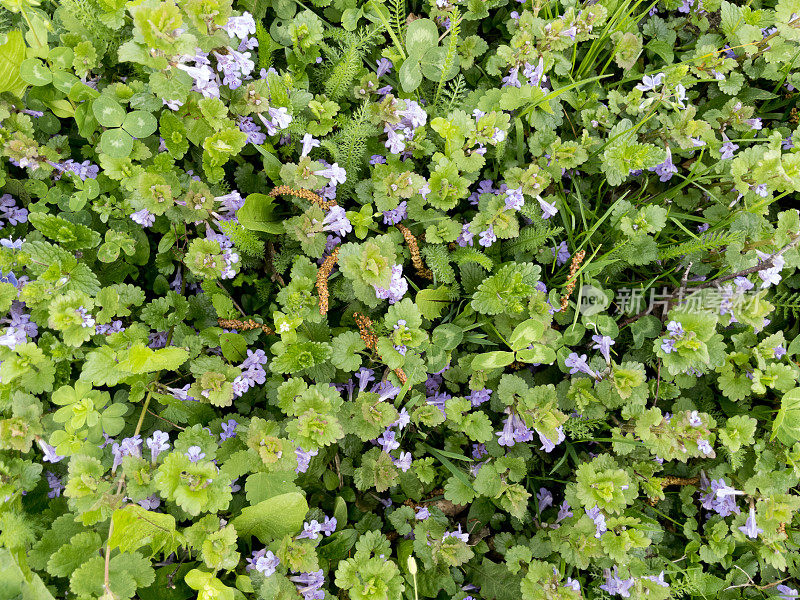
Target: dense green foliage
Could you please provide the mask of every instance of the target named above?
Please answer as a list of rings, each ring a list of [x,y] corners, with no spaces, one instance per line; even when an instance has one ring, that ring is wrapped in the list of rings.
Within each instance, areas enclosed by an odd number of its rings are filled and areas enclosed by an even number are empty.
[[[580,598],[796,598],[800,568],[800,325],[800,194],[800,95],[800,0],[432,0],[0,0],[0,600],[330,600],[576,600]]]

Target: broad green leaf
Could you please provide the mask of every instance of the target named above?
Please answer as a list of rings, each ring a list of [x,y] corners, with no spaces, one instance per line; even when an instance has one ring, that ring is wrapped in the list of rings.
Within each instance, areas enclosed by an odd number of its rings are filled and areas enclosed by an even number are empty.
[[[139,110],[135,110],[126,115],[122,124],[122,128],[135,138],[144,138],[153,134],[157,127],[157,120],[151,113]]]
[[[246,536],[253,535],[265,544],[284,535],[294,535],[302,528],[303,520],[308,510],[308,505],[303,493],[291,492],[269,498],[251,506],[245,507],[240,514],[232,521],[237,531]]]
[[[13,30],[6,34],[6,40],[4,44],[0,45],[0,93],[5,92],[10,92],[20,98],[28,85],[20,75],[20,66],[25,59],[25,45],[22,33],[18,30]]]
[[[771,439],[777,438],[789,447],[800,440],[800,388],[796,388],[789,391],[782,396],[780,408],[773,422],[772,433]]]
[[[23,61],[20,66],[20,77],[26,82],[34,86],[44,86],[52,82],[53,77],[49,68],[37,58],[30,58]]]
[[[102,95],[92,102],[92,110],[99,124],[105,127],[118,127],[123,124],[126,114],[125,109],[115,100],[106,95]]]
[[[479,354],[474,357],[471,364],[472,369],[478,371],[504,367],[514,362],[515,357],[513,352],[497,351],[490,352]]]
[[[275,198],[264,194],[255,193],[247,196],[244,205],[237,212],[237,216],[240,224],[245,228],[252,231],[259,231],[272,234],[279,234],[283,232],[283,225],[273,214],[275,206]]]
[[[519,361],[528,363],[545,364],[552,364],[556,359],[556,354],[554,350],[542,344],[533,344],[533,348],[525,348],[517,351],[516,356]]]
[[[509,342],[511,349],[516,351],[525,348],[535,342],[540,341],[545,329],[545,325],[540,319],[529,319],[519,324],[513,331],[509,338]]]
[[[125,158],[129,156],[133,148],[133,139],[131,135],[121,129],[110,129],[103,132],[100,142],[100,148],[102,152],[113,158]]]
[[[401,66],[398,72],[399,81],[404,92],[410,93],[417,89],[422,82],[423,76],[419,61],[416,57],[409,57]]]
[[[439,34],[436,24],[431,19],[423,18],[411,22],[407,28],[405,44],[409,57],[420,57],[428,50],[433,47],[437,46]]]

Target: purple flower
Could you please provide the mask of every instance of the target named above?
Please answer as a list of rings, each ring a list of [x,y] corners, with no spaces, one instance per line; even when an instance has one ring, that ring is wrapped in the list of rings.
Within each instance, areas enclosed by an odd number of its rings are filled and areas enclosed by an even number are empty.
[[[592,348],[600,351],[607,363],[611,363],[610,354],[610,347],[616,343],[608,336],[593,335],[592,339],[595,343]]]
[[[547,202],[540,197],[536,197],[543,212],[542,219],[548,219],[558,214],[558,210],[555,205]]]
[[[489,401],[491,396],[493,392],[491,389],[485,388],[480,390],[473,390],[466,398],[470,400],[473,408],[477,407],[486,402]]]
[[[48,471],[46,475],[47,481],[50,488],[48,495],[49,498],[56,498],[61,496],[61,492],[63,491],[65,487],[62,483],[60,478],[52,472]]]
[[[337,205],[331,208],[328,214],[323,221],[323,230],[334,232],[338,237],[343,237],[352,230],[352,225],[347,217],[344,209]]]
[[[565,499],[559,509],[555,523],[559,523],[561,521],[565,519],[573,516],[573,513],[569,504]]]
[[[550,506],[552,506],[554,501],[552,493],[542,486],[536,496],[538,503],[538,512],[540,513]]]
[[[331,185],[338,185],[346,182],[346,172],[344,168],[339,167],[337,163],[333,163],[330,167],[319,171],[316,171],[315,174],[326,178],[330,180]]]
[[[780,592],[779,597],[783,600],[796,600],[799,595],[797,590],[782,584],[776,585],[776,591]]]
[[[228,421],[221,424],[222,431],[220,434],[220,441],[236,437],[236,430],[238,423],[233,419],[229,419]]]
[[[456,241],[460,247],[472,246],[474,234],[470,231],[469,227],[470,227],[469,223],[463,223],[462,230]]]
[[[625,598],[630,597],[629,589],[634,585],[635,581],[633,577],[626,579],[619,578],[617,566],[614,566],[613,575],[611,569],[604,569],[604,575],[606,579],[606,583],[599,586],[599,588],[604,590],[613,595],[619,595]]]
[[[48,444],[41,439],[39,439],[38,442],[44,454],[43,459],[44,462],[57,463],[64,459],[66,457],[57,455],[55,451],[55,447]]]
[[[313,520],[310,522],[305,522],[303,525],[303,532],[296,536],[298,540],[299,539],[309,539],[316,540],[319,536],[320,531],[321,533],[321,524],[317,520]]]
[[[288,578],[296,584],[297,590],[304,598],[304,600],[322,600],[324,597],[324,592],[320,589],[324,582],[323,570],[321,569],[315,572],[303,573],[299,575]]]
[[[649,170],[654,172],[658,175],[661,182],[669,181],[676,172],[677,174],[677,169],[672,160],[671,150],[667,146],[667,156],[664,162],[654,167],[649,168]]]
[[[383,57],[376,61],[377,65],[376,75],[379,80],[384,74],[390,73],[393,66],[392,62],[387,59]]]
[[[404,407],[398,412],[399,416],[397,420],[390,426],[397,427],[399,431],[403,431],[401,430],[410,423],[410,416],[406,408]]]
[[[509,189],[504,193],[506,193],[505,204],[504,205],[506,210],[510,210],[517,211],[521,209],[524,204],[524,197],[521,189]]]
[[[635,89],[645,92],[648,91],[654,91],[662,84],[664,77],[664,73],[659,73],[655,76],[645,75],[643,77],[642,83],[636,85]]]
[[[304,473],[307,471],[312,457],[318,455],[318,450],[312,450],[307,452],[302,449],[298,447],[295,451],[298,464],[295,470],[296,473]]]
[[[723,133],[722,135],[724,142],[720,149],[721,156],[721,160],[729,160],[733,158],[735,152],[739,149],[738,145],[730,141],[727,136]]]
[[[185,455],[189,458],[191,462],[197,462],[202,459],[206,456],[202,451],[202,449],[198,446],[194,445],[194,446],[189,447]]]
[[[95,328],[95,319],[90,315],[85,307],[81,306],[75,310],[81,318],[81,327],[86,328]]]
[[[371,165],[382,164],[386,164],[386,159],[384,156],[380,155],[372,155],[369,161]]]
[[[421,507],[416,507],[416,511],[415,518],[417,520],[426,520],[430,515],[429,509],[423,506]]]
[[[755,509],[752,505],[749,511],[749,515],[746,520],[745,525],[737,528],[750,539],[756,539],[760,533],[763,533],[763,529],[757,527],[755,513]]]
[[[355,376],[359,383],[359,391],[364,391],[370,382],[375,381],[374,375],[374,371],[365,367],[361,367]]]
[[[603,533],[607,531],[606,520],[605,516],[600,510],[598,506],[596,506],[591,509],[587,510],[586,513],[593,521],[595,525],[596,529],[595,537],[600,538]]]
[[[697,442],[698,448],[704,455],[709,456],[714,453],[713,449],[708,441],[704,439],[699,439]]]
[[[588,366],[586,354],[580,355],[572,351],[565,360],[565,366],[570,368],[570,374],[574,374],[581,372],[593,377],[597,377],[596,373]]]
[[[402,200],[395,209],[383,212],[383,218],[384,224],[391,225],[395,225],[404,220],[407,216],[407,202]]]
[[[155,510],[161,505],[161,501],[157,494],[153,494],[139,501],[138,504],[147,510]]]
[[[153,225],[155,220],[155,215],[151,214],[146,208],[131,214],[130,218],[135,222],[143,227],[149,227]]]
[[[402,265],[396,265],[392,267],[390,286],[388,290],[374,285],[376,297],[380,299],[388,299],[390,304],[394,304],[403,298],[408,289],[408,283],[402,273]]]
[[[461,529],[461,524],[458,524],[457,530],[452,532],[446,531],[443,536],[443,541],[448,537],[454,537],[466,543],[469,541],[469,533],[463,533]]]
[[[479,244],[485,247],[489,247],[498,239],[494,232],[492,224],[489,228],[481,233],[479,239]]]
[[[396,441],[395,436],[395,432],[390,429],[386,429],[382,435],[375,441],[381,446],[383,451],[387,453],[391,452],[391,451],[400,447],[400,443]]]
[[[393,459],[393,464],[403,472],[407,472],[411,467],[412,460],[413,458],[411,453],[402,451],[401,450],[399,459]]]
[[[550,249],[556,261],[556,266],[561,266],[567,263],[571,256],[568,250],[566,241],[562,241],[560,244]]]
[[[160,453],[166,451],[170,448],[169,439],[169,435],[165,432],[158,430],[153,432],[151,437],[146,440],[146,444],[151,452],[151,461],[155,463]]]
[[[700,493],[706,492],[701,498],[701,504],[705,509],[714,511],[724,517],[734,514],[740,514],[740,509],[736,506],[735,497],[744,493],[727,485],[724,478],[710,481],[701,476],[701,480]]]
[[[273,574],[280,563],[279,559],[270,551],[265,548],[261,550],[253,552],[251,556],[246,559],[247,564],[246,569],[248,571],[256,570],[266,576],[269,576]]]
[[[688,420],[689,424],[694,427],[698,427],[702,426],[702,420],[699,415],[698,411],[695,410],[690,413]]]
[[[773,349],[773,355],[775,359],[779,359],[783,357],[787,352],[782,345],[779,345],[774,348]]]
[[[646,579],[656,583],[657,584],[662,587],[668,588],[669,584],[665,581],[664,576],[664,571],[661,571],[658,576],[650,575],[652,576],[644,576],[643,579]]]

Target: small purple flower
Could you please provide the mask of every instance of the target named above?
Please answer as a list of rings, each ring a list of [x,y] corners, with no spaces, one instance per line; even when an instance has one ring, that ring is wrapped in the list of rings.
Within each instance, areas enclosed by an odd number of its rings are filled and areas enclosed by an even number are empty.
[[[773,355],[775,359],[779,359],[783,357],[783,356],[787,354],[787,352],[782,345],[779,345],[774,348],[773,349]]]
[[[264,549],[258,552],[254,552],[252,558],[246,561],[250,564],[245,568],[248,570],[255,570],[268,577],[275,573],[276,570],[280,563],[279,559],[269,550]]]
[[[395,449],[399,448],[400,444],[396,441],[395,436],[395,432],[390,429],[384,431],[383,435],[376,440],[381,447],[384,452],[388,453]]]
[[[538,512],[540,513],[550,506],[552,506],[554,501],[552,493],[542,486],[536,496],[538,503]]]
[[[479,239],[479,244],[485,247],[489,247],[497,240],[497,236],[494,233],[493,226],[490,225],[489,228],[481,233]]]
[[[611,569],[604,569],[604,575],[606,579],[606,583],[599,586],[599,588],[604,590],[613,595],[619,595],[622,597],[626,598],[630,597],[630,588],[634,586],[635,581],[633,577],[626,579],[621,579],[618,575],[618,571],[617,566],[614,566],[613,575]]]
[[[757,527],[755,509],[752,505],[749,511],[749,515],[746,520],[745,525],[737,528],[750,539],[756,539],[760,533],[763,533],[763,529]]]
[[[169,439],[169,435],[165,432],[158,430],[153,432],[151,437],[146,440],[146,444],[151,452],[151,461],[155,463],[159,454],[169,449],[170,448]]]
[[[505,193],[506,194],[505,203],[504,205],[506,210],[519,211],[523,206],[525,201],[521,189],[507,189]]]
[[[48,444],[41,439],[39,439],[38,442],[44,454],[42,459],[44,462],[57,463],[64,459],[66,457],[57,455],[55,447]]]
[[[383,75],[391,72],[393,65],[391,61],[383,57],[376,61],[377,65],[376,75],[379,80]]]
[[[491,389],[485,388],[478,390],[473,390],[466,398],[470,400],[473,408],[477,407],[486,402],[489,401],[491,396],[493,392]]]
[[[407,202],[402,200],[395,209],[383,212],[383,218],[384,224],[391,225],[395,225],[404,220],[407,216]]]
[[[308,155],[312,149],[320,146],[320,142],[310,134],[306,133],[302,139],[302,146],[301,157],[304,157]]]
[[[197,462],[202,459],[206,456],[202,451],[202,449],[198,446],[190,446],[185,454],[189,458],[191,462]]]
[[[592,339],[595,343],[592,348],[600,351],[607,363],[611,363],[610,354],[610,347],[616,343],[608,336],[593,335]]]
[[[298,447],[295,451],[298,464],[295,470],[296,473],[305,473],[308,469],[312,457],[318,455],[318,450],[312,450],[307,452],[302,449]]]
[[[570,259],[571,255],[568,250],[567,244],[566,240],[557,245],[550,249],[556,261],[556,266],[561,266],[567,263]]]
[[[48,495],[49,498],[56,498],[61,496],[61,492],[63,491],[65,487],[62,483],[61,479],[56,475],[52,472],[48,471],[46,475],[47,481],[50,488]]]
[[[415,518],[417,520],[426,520],[430,515],[429,509],[424,506],[420,507],[416,507],[416,511]]]
[[[664,162],[654,167],[649,168],[649,170],[654,172],[658,175],[661,182],[669,181],[672,177],[678,171],[672,160],[671,148],[667,147],[667,156]]]
[[[565,360],[565,366],[570,368],[570,374],[574,374],[581,372],[593,377],[597,376],[595,372],[587,365],[587,354],[579,355],[575,352],[571,352]]]
[[[228,421],[221,424],[222,431],[220,434],[220,441],[236,437],[236,430],[238,423],[233,419],[229,419]]]
[[[595,525],[596,529],[595,537],[600,538],[602,534],[608,530],[606,524],[606,519],[604,514],[600,510],[598,506],[596,506],[586,511],[586,513],[593,521]]]
[[[393,464],[403,472],[405,473],[410,469],[412,461],[412,453],[408,452],[401,451],[399,459],[393,459]]]
[[[776,591],[780,592],[779,597],[783,600],[796,600],[800,595],[797,590],[782,584],[776,585]]]
[[[547,202],[540,197],[536,197],[543,212],[542,218],[546,220],[558,214],[558,210],[555,205]]]
[[[149,227],[153,225],[155,221],[155,215],[151,214],[146,208],[141,210],[133,213],[130,217],[132,220],[143,227]]]

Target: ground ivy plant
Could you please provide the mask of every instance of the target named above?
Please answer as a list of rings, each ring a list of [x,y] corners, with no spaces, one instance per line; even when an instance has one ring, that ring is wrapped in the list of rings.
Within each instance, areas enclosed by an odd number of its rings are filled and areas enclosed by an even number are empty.
[[[535,600],[708,598],[795,600],[800,591],[800,249],[800,0],[0,0],[0,600]]]

